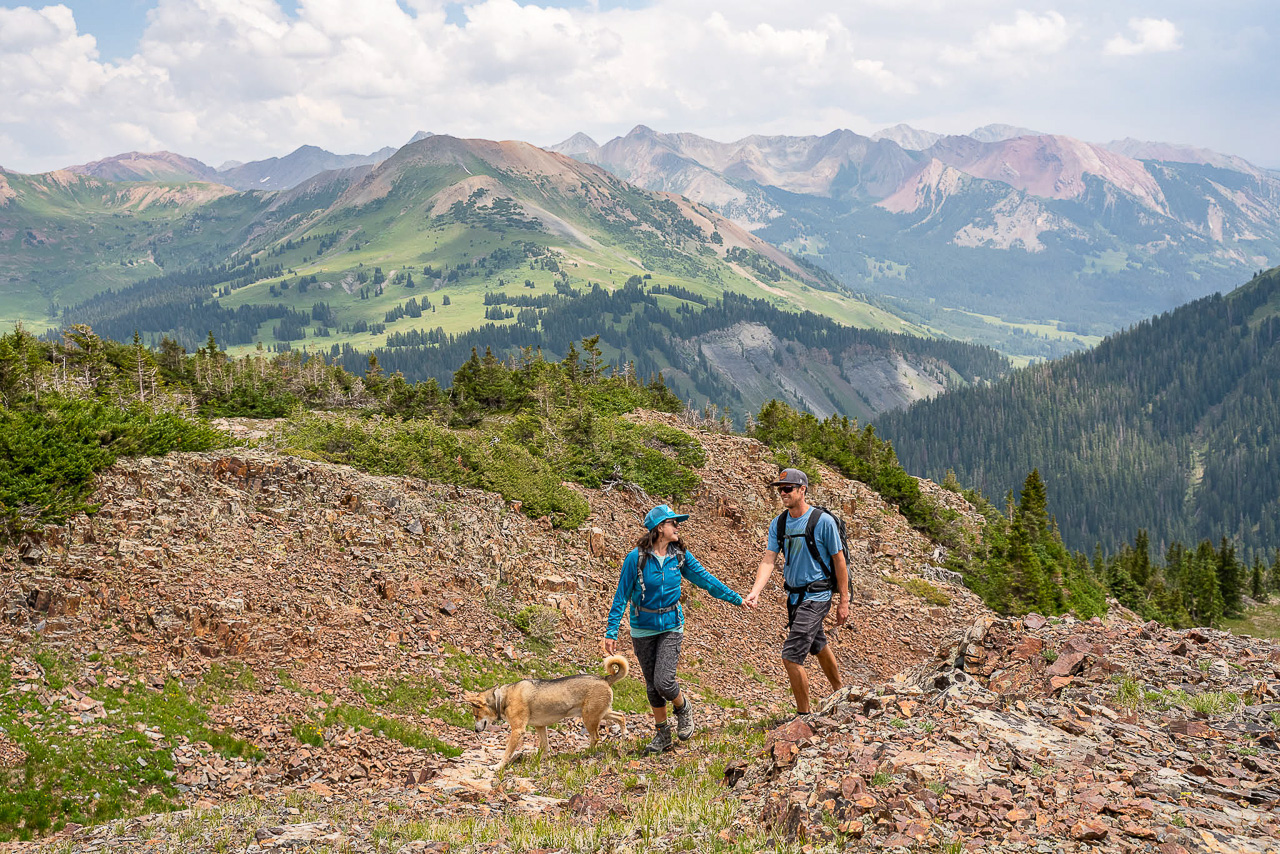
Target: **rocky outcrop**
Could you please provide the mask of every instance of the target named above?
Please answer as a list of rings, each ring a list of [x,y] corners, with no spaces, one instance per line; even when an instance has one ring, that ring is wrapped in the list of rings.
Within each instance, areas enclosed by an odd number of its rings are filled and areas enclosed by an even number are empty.
[[[875,850],[961,844],[969,851],[1039,851],[1071,850],[1177,852],[1267,852],[1280,834],[1280,748],[1280,645],[1209,630],[1177,631],[1133,621],[1120,609],[1106,620],[980,618],[956,644],[939,649],[935,658],[872,688],[851,688],[831,698],[811,722],[796,721],[770,732],[765,756],[733,772],[733,790],[756,805],[753,814],[788,838],[808,843],[858,844]]]

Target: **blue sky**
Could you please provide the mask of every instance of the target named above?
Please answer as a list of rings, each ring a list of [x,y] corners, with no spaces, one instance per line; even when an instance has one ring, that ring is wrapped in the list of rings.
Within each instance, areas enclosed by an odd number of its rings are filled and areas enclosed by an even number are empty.
[[[551,144],[582,130],[602,142],[639,124],[730,141],[749,134],[815,134],[843,127],[866,134],[901,122],[934,132],[961,133],[989,123],[1004,123],[1101,142],[1127,137],[1203,146],[1280,169],[1280,5],[1267,0],[1229,2],[1102,0],[798,0],[794,2],[673,0],[537,3],[526,0],[105,0],[23,5],[0,2],[0,167],[36,172],[131,151],[170,150],[216,164],[282,155],[305,143],[345,153],[403,144],[416,130]]]

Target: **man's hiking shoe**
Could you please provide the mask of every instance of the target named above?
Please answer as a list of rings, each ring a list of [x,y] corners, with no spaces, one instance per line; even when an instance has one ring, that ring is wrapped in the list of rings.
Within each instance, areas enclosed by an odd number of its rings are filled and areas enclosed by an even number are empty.
[[[656,726],[655,738],[645,747],[644,752],[647,754],[656,755],[671,751],[675,748],[672,737],[672,728],[669,722]]]
[[[676,734],[680,740],[684,741],[689,739],[693,734],[695,728],[691,701],[687,693],[684,695],[684,705],[674,710],[675,716],[677,720],[677,727]]]

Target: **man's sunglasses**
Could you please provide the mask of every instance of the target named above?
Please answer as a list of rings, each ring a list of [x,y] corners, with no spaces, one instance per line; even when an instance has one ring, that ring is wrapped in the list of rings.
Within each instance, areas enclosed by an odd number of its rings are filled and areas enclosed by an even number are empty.
[[[794,486],[779,486],[777,490],[781,493],[786,494],[792,493],[791,492],[798,487]]]

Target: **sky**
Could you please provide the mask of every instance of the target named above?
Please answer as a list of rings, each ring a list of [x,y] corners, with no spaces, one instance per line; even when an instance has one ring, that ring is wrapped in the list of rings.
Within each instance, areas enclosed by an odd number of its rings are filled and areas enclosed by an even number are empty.
[[[940,133],[965,133],[989,123],[1002,123],[1099,142],[1128,137],[1198,146],[1243,157],[1263,167],[1280,168],[1280,9],[1275,0],[1055,0],[733,0],[541,0],[284,0],[90,0],[26,6],[0,2],[0,168],[38,173],[131,151],[174,151],[212,165],[282,156],[306,143],[344,154],[402,145],[417,131],[552,145],[581,130],[602,143],[642,123],[661,132],[688,132],[728,142],[750,134],[818,135],[842,128],[865,134],[901,123]]]

